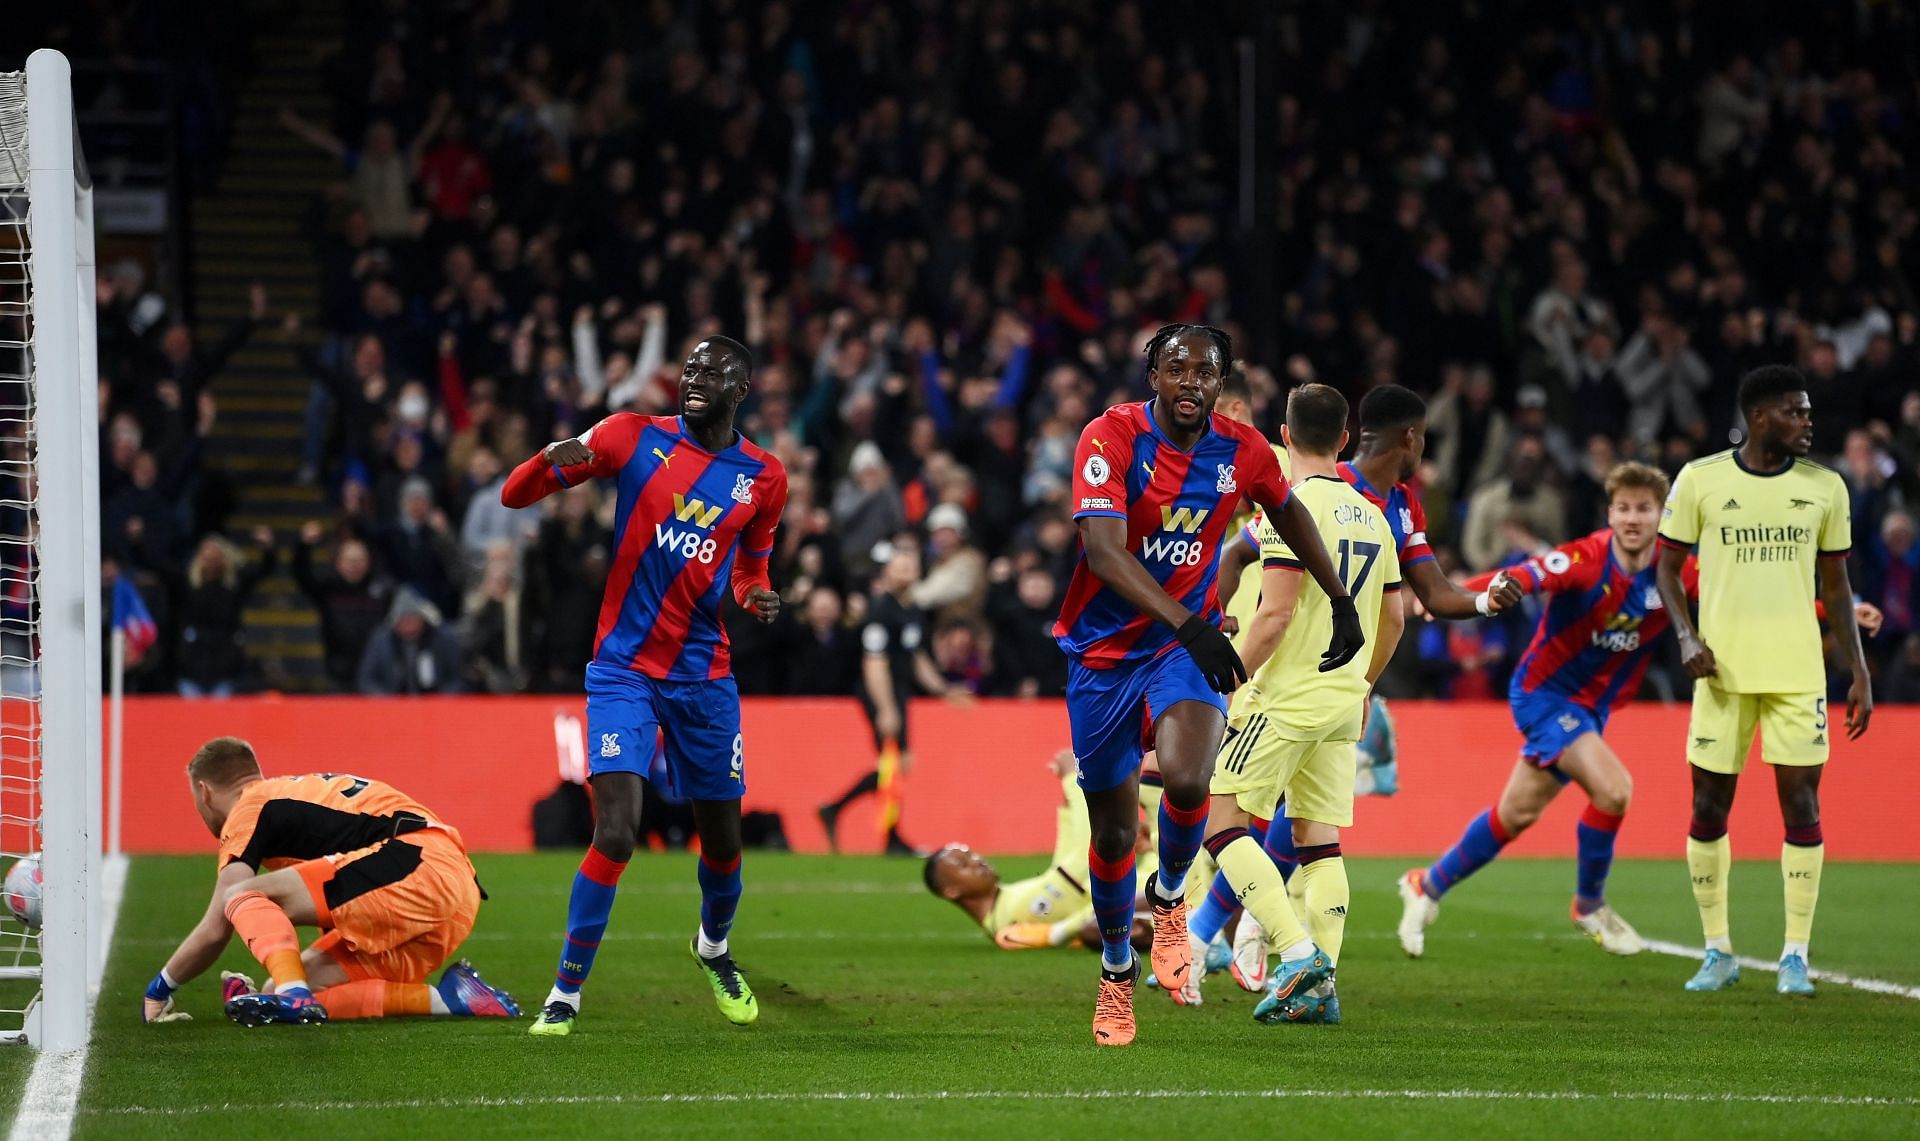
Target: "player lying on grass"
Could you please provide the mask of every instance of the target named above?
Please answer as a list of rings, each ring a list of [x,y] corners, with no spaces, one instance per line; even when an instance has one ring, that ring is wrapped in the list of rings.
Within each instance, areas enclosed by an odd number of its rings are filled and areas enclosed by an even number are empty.
[[[1383,512],[1337,474],[1337,456],[1347,440],[1348,402],[1330,386],[1309,383],[1290,394],[1283,436],[1294,473],[1293,492],[1315,523],[1317,544],[1331,553],[1339,584],[1349,593],[1370,653],[1335,662],[1322,653],[1332,626],[1324,587],[1304,573],[1298,542],[1285,539],[1264,516],[1256,524],[1263,556],[1259,603],[1241,636],[1250,682],[1235,695],[1224,741],[1214,767],[1205,845],[1230,885],[1231,897],[1257,921],[1282,960],[1253,1016],[1264,1022],[1339,1021],[1333,969],[1341,950],[1349,893],[1338,831],[1352,824],[1354,755],[1373,682],[1392,656],[1404,624],[1400,569],[1393,536]],[[1287,798],[1308,923],[1298,917],[1279,867],[1248,827],[1257,820],[1272,820],[1281,797]],[[1201,908],[1187,937],[1199,958],[1229,915],[1226,907]],[[1167,992],[1180,1005],[1200,1004],[1200,970]]]
[[[1056,842],[1049,870],[1041,875],[1005,884],[997,870],[982,856],[962,843],[949,844],[927,858],[923,875],[929,890],[967,913],[1004,950],[1070,946],[1101,947],[1101,937],[1088,890],[1088,816],[1084,797],[1076,782],[1072,751],[1063,749],[1050,763],[1050,770],[1061,783],[1062,801],[1057,813]],[[1150,873],[1155,868],[1151,830],[1142,822],[1135,848],[1140,865]],[[1132,943],[1140,951],[1151,946],[1151,922],[1147,915],[1135,914]]]
[[[145,1022],[184,1021],[190,1016],[174,1009],[173,991],[212,967],[236,931],[269,974],[273,991],[256,994],[241,975],[224,976],[225,1012],[243,1026],[429,1014],[516,1017],[521,1011],[506,992],[487,985],[464,959],[448,968],[435,987],[424,981],[470,934],[483,895],[459,833],[413,799],[384,783],[338,773],[266,778],[249,743],[224,736],[203,744],[186,767],[194,802],[209,830],[219,839],[218,874],[208,911],[148,986],[142,1007]],[[302,953],[295,925],[321,927],[323,934]]]
[[[1578,784],[1590,801],[1576,826],[1578,849],[1576,885],[1570,909],[1572,922],[1608,952],[1627,956],[1645,949],[1642,938],[1605,900],[1605,885],[1614,856],[1615,838],[1630,804],[1632,783],[1626,767],[1602,737],[1613,707],[1634,697],[1669,617],[1656,585],[1655,540],[1669,481],[1662,472],[1641,463],[1622,463],[1607,474],[1608,527],[1506,571],[1529,593],[1550,594],[1532,642],[1513,672],[1509,697],[1513,719],[1523,738],[1521,754],[1497,803],[1471,821],[1461,839],[1429,868],[1407,871],[1399,884],[1404,909],[1398,932],[1402,948],[1413,958],[1424,954],[1424,930],[1437,917],[1439,900],[1458,883],[1498,856],[1504,847],[1535,822],[1568,783]],[[1697,597],[1697,566],[1688,561],[1682,572],[1687,598]],[[1863,605],[1858,613],[1862,626],[1878,628],[1879,612]],[[1491,579],[1484,575],[1467,583],[1470,590]]]

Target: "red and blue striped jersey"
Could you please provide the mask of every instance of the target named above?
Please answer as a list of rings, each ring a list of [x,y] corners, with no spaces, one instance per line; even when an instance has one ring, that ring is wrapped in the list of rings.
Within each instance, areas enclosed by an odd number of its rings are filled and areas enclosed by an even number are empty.
[[[729,644],[719,611],[738,552],[762,560],[770,551],[787,496],[787,476],[780,461],[737,433],[733,444],[716,455],[692,440],[680,418],[616,412],[579,437],[595,453],[592,462],[553,473],[568,487],[587,477],[615,479],[618,496],[613,558],[599,618],[593,661],[605,665],[631,669],[657,679],[678,681],[723,678],[730,674]]]
[[[1349,463],[1341,462],[1337,470],[1342,478],[1383,512],[1396,544],[1397,552],[1403,575],[1411,564],[1435,557],[1426,536],[1427,522],[1422,500],[1409,483],[1395,483],[1383,494],[1367,481],[1363,475]]]
[[[1632,699],[1651,659],[1654,642],[1671,625],[1656,584],[1657,562],[1630,576],[1613,556],[1611,531],[1602,529],[1507,570],[1527,593],[1551,593],[1532,641],[1512,674],[1508,696],[1515,705],[1546,695],[1576,704],[1605,716],[1616,702]],[[1681,576],[1690,598],[1698,595],[1698,562],[1688,559]],[[1468,581],[1469,590],[1486,590],[1494,571]]]
[[[1082,433],[1076,453],[1073,491],[1074,518],[1109,517],[1127,520],[1127,548],[1171,597],[1214,624],[1220,617],[1216,583],[1219,549],[1242,497],[1270,510],[1284,506],[1291,492],[1268,441],[1255,429],[1216,414],[1191,451],[1180,450],[1158,430],[1147,402],[1117,405],[1093,421]],[[1153,658],[1177,644],[1174,631],[1144,614],[1091,572],[1083,548],[1076,562],[1053,634],[1065,653],[1089,669],[1102,669]]]

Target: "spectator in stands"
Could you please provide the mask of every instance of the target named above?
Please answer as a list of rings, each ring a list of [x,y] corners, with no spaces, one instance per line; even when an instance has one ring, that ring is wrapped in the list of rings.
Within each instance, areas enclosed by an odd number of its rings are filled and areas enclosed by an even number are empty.
[[[371,553],[366,543],[358,538],[336,539],[332,566],[321,570],[313,567],[314,549],[325,537],[325,527],[315,520],[303,525],[292,553],[291,570],[296,583],[313,603],[319,615],[326,676],[336,691],[350,692],[356,687],[358,667],[370,637],[385,622],[390,606],[391,590],[385,579],[375,574]]]
[[[982,615],[986,589],[986,562],[983,554],[968,543],[968,524],[966,512],[955,503],[942,503],[929,512],[927,519],[928,570],[923,578],[911,588],[909,596],[913,606],[932,615],[935,624],[975,620]]]
[[[541,31],[487,7],[448,16],[448,36],[429,42],[395,20],[374,20],[330,62],[338,104],[325,129],[297,120],[293,129],[354,165],[326,220],[324,329],[306,474],[338,488],[385,562],[400,504],[361,505],[392,456],[388,492],[419,474],[463,530],[483,491],[474,454],[515,455],[615,410],[670,414],[678,380],[667,351],[708,330],[744,335],[761,364],[741,427],[789,465],[791,497],[772,567],[781,588],[830,586],[859,615],[874,542],[902,523],[929,532],[927,593],[964,659],[987,654],[990,678],[1026,677],[1028,565],[1012,566],[989,612],[986,561],[1036,547],[1058,594],[1075,542],[1057,501],[1075,433],[1107,402],[1141,398],[1139,344],[1161,321],[1206,319],[1230,328],[1244,346],[1257,423],[1270,431],[1286,384],[1314,377],[1358,395],[1389,380],[1433,396],[1426,494],[1434,543],[1451,548],[1466,530],[1495,554],[1598,519],[1597,455],[1679,461],[1723,446],[1739,375],[1754,364],[1796,360],[1810,371],[1824,452],[1876,418],[1894,471],[1857,519],[1863,539],[1880,536],[1885,513],[1920,498],[1920,318],[1913,289],[1915,199],[1900,156],[1920,152],[1920,93],[1899,77],[1915,17],[1902,5],[1786,6],[1730,42],[1714,19],[1676,20],[1628,5],[1600,20],[1498,0],[1462,27],[1535,26],[1539,36],[1479,37],[1485,52],[1432,54],[1433,23],[1370,8],[1289,16],[1278,65],[1276,264],[1299,266],[1267,306],[1229,176],[1238,158],[1219,53],[1245,29],[1233,6],[908,5],[860,22],[749,0],[717,23],[699,6],[656,4],[631,24],[586,10]],[[605,574],[604,536],[524,560],[533,685],[576,687],[594,607],[574,592],[583,565]],[[1509,507],[1458,509],[1512,479],[1508,459],[1531,430],[1565,483],[1520,499],[1563,502],[1560,524],[1507,532]],[[1572,73],[1541,56],[1542,44],[1584,64]]]
[[[901,498],[880,447],[871,440],[863,441],[853,449],[848,466],[848,477],[834,492],[832,514],[842,562],[853,574],[867,574],[873,569],[871,553],[877,543],[901,531],[907,525]]]
[[[1064,695],[1067,665],[1053,637],[1052,628],[1060,612],[1055,576],[1036,559],[1009,579],[994,585],[988,593],[987,612],[996,633],[993,658],[994,670],[990,685],[993,692],[1027,697]]]
[[[466,599],[460,642],[466,651],[466,689],[483,693],[511,693],[524,691],[528,682],[527,632],[530,622],[520,583],[520,555],[513,541],[500,538],[484,551],[475,589]]]
[[[1485,365],[1464,366],[1453,363],[1442,369],[1442,389],[1429,407],[1428,434],[1436,442],[1432,457],[1443,490],[1450,498],[1461,499],[1497,476],[1505,464],[1511,427],[1507,414],[1495,402],[1495,378]]]
[[[460,553],[444,512],[435,505],[433,487],[424,477],[414,476],[402,487],[397,518],[384,526],[379,539],[382,567],[395,584],[413,589],[436,607],[457,605],[456,587],[461,579]]]
[[[845,621],[845,610],[840,594],[830,586],[816,585],[805,595],[801,621],[788,627],[778,646],[785,674],[783,692],[799,695],[832,695],[853,692],[862,659],[857,633]]]
[[[214,534],[201,539],[174,604],[180,626],[174,655],[180,695],[194,698],[231,696],[245,679],[249,665],[244,647],[243,610],[254,589],[277,566],[277,549],[272,531],[262,526],[251,534],[259,557],[249,560],[235,545]]]
[[[409,695],[464,692],[462,652],[457,636],[442,625],[441,611],[412,587],[402,587],[396,592],[388,622],[371,636],[358,668],[357,683],[359,693],[371,695]]]
[[[1640,329],[1627,341],[1613,367],[1629,403],[1627,430],[1632,439],[1643,446],[1668,434],[1684,434],[1698,439],[1705,434],[1706,420],[1702,401],[1712,379],[1704,360],[1690,347],[1687,327],[1658,309],[1645,315]]]
[[[1469,502],[1461,544],[1466,564],[1474,570],[1487,570],[1517,558],[1531,556],[1566,540],[1566,506],[1560,491],[1549,482],[1545,447],[1539,436],[1522,436],[1515,442],[1507,461],[1506,476],[1482,487]]]

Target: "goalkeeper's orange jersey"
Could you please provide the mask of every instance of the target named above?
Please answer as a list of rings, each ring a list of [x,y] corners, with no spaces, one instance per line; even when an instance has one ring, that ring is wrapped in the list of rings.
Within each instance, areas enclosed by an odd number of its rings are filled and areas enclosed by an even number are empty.
[[[237,860],[257,870],[281,868],[300,861],[360,850],[398,836],[430,828],[448,835],[464,848],[459,833],[415,800],[386,783],[345,774],[322,773],[262,779],[242,790],[221,833],[218,860],[220,868]]]

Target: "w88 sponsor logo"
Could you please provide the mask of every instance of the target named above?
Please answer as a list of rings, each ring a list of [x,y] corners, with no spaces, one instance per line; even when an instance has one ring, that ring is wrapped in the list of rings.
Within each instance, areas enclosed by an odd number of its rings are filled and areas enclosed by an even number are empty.
[[[656,548],[664,548],[689,560],[696,560],[704,564],[711,564],[716,556],[717,546],[715,539],[701,535],[698,531],[692,531],[656,524]]]
[[[1205,544],[1203,540],[1197,539],[1186,540],[1151,536],[1142,541],[1142,558],[1147,561],[1162,561],[1175,566],[1198,566],[1204,558]]]
[[[1592,644],[1611,652],[1624,653],[1636,650],[1640,647],[1641,635],[1638,630],[1607,630],[1594,632],[1592,636]]]

